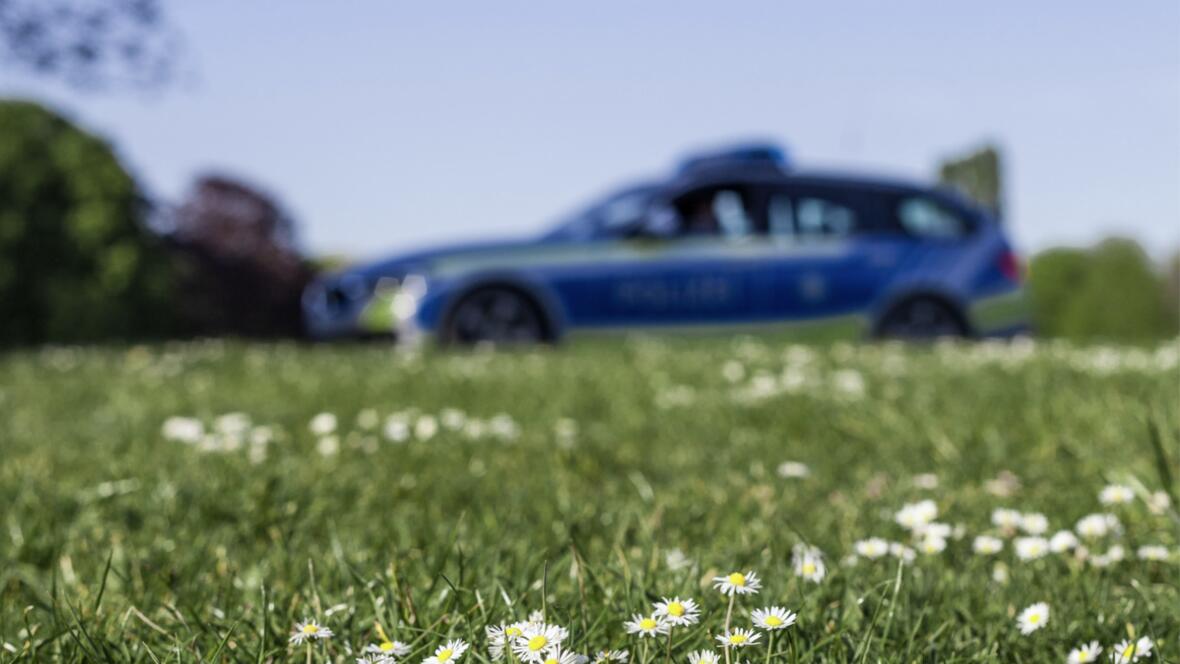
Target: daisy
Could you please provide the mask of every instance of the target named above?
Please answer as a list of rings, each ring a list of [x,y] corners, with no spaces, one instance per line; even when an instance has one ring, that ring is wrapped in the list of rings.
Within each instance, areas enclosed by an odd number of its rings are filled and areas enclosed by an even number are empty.
[[[787,461],[782,463],[777,467],[776,471],[779,476],[786,479],[798,479],[805,478],[810,474],[810,470],[808,466],[800,462],[791,461]]]
[[[1083,538],[1092,539],[1106,536],[1111,530],[1117,530],[1120,526],[1118,518],[1111,514],[1100,513],[1087,515],[1078,521],[1075,528],[1078,534]]]
[[[542,664],[578,664],[581,658],[581,656],[571,651],[563,650],[560,645],[556,645],[547,652]]]
[[[699,650],[690,652],[688,656],[689,664],[719,664],[719,661],[715,651],[709,650]]]
[[[314,434],[318,436],[326,436],[335,432],[337,427],[337,419],[334,414],[327,412],[321,412],[313,417],[309,423],[309,430]]]
[[[993,555],[1000,552],[1003,548],[1003,540],[995,537],[984,535],[976,537],[973,542],[973,549],[977,554],[986,555]]]
[[[797,552],[795,556],[794,565],[795,575],[818,584],[826,576],[826,568],[822,556],[817,550],[810,549],[801,553]]]
[[[946,539],[952,536],[953,531],[952,527],[948,524],[936,522],[932,522],[927,524],[916,527],[913,531],[914,534],[924,537],[935,537],[941,539]]]
[[[1054,534],[1049,541],[1049,547],[1052,552],[1057,553],[1064,553],[1078,546],[1079,542],[1077,537],[1071,531],[1065,530],[1061,530]]]
[[[1170,552],[1166,547],[1159,545],[1143,545],[1137,551],[1137,557],[1142,560],[1153,561],[1165,561],[1169,558]]]
[[[314,620],[309,619],[296,624],[293,632],[289,639],[289,643],[299,645],[307,641],[328,639],[333,636],[332,630],[319,624]]]
[[[626,650],[604,650],[598,652],[593,660],[594,664],[625,664],[629,659],[629,652]]]
[[[1148,637],[1142,637],[1133,642],[1128,640],[1122,641],[1113,647],[1111,654],[1111,661],[1120,664],[1124,664],[1138,661],[1143,658],[1149,657],[1155,643]]]
[[[1067,660],[1067,664],[1085,664],[1097,661],[1098,657],[1103,650],[1098,641],[1092,641],[1088,644],[1084,644],[1070,651]]]
[[[997,527],[1007,532],[1015,531],[1020,525],[1022,521],[1022,514],[1016,510],[1004,508],[998,508],[993,511],[991,517],[991,522]]]
[[[470,645],[462,640],[452,640],[438,647],[433,655],[423,660],[422,664],[450,664],[459,660]]]
[[[1126,504],[1134,501],[1134,492],[1132,488],[1124,485],[1113,484],[1107,486],[1102,489],[1099,495],[1100,502],[1104,505]]]
[[[946,549],[946,539],[936,536],[925,536],[917,546],[925,555],[934,555],[940,553]]]
[[[1049,545],[1048,541],[1041,537],[1021,537],[1014,540],[1014,546],[1017,556],[1023,560],[1034,560],[1043,557],[1049,549]]]
[[[670,600],[666,598],[654,604],[654,615],[662,618],[671,626],[687,626],[695,624],[699,621],[699,607],[693,599],[681,599],[677,597]]]
[[[897,542],[893,542],[889,544],[889,554],[901,560],[906,563],[912,563],[916,556],[916,552],[912,548]]]
[[[507,625],[485,626],[489,656],[494,662],[503,658],[505,649],[510,643],[523,634],[525,623],[518,622]]]
[[[734,572],[726,576],[713,578],[713,586],[723,594],[732,596],[736,594],[756,594],[761,587],[761,583],[754,571],[748,571],[744,573],[738,572]]]
[[[378,654],[369,653],[355,659],[355,664],[396,664],[396,660],[392,657]]]
[[[1020,524],[1020,528],[1026,533],[1032,535],[1042,535],[1048,530],[1049,526],[1048,519],[1043,514],[1037,513],[1026,513],[1021,515]]]
[[[663,616],[645,616],[641,614],[634,614],[630,620],[624,623],[624,627],[628,634],[634,634],[640,637],[654,637],[660,635],[667,634],[670,630],[670,626]]]
[[[529,622],[521,627],[521,634],[513,638],[512,643],[513,652],[522,660],[537,663],[543,662],[548,649],[561,644],[568,636],[568,631],[558,625],[550,625],[542,622],[543,616],[536,612],[529,615]]]
[[[876,559],[885,555],[889,552],[889,544],[885,540],[875,537],[864,540],[860,540],[854,543],[854,547],[857,554],[863,557],[871,559]]]
[[[796,614],[782,607],[777,606],[773,606],[765,609],[755,609],[752,613],[752,617],[754,624],[762,629],[769,631],[785,629],[795,623],[797,616]]]
[[[367,653],[380,656],[391,659],[397,657],[403,657],[409,653],[411,649],[407,644],[397,641],[385,640],[378,644],[369,644],[363,651]]]
[[[1150,512],[1157,515],[1165,513],[1171,505],[1171,499],[1167,493],[1163,491],[1156,491],[1148,496],[1146,503]]]
[[[739,628],[735,628],[734,630],[715,637],[718,642],[725,648],[740,648],[755,645],[759,640],[761,635],[749,629]]]
[[[1024,609],[1017,618],[1017,624],[1022,634],[1027,635],[1041,628],[1048,622],[1050,614],[1050,608],[1045,602],[1038,602]]]
[[[936,518],[938,513],[937,506],[933,500],[926,500],[906,504],[895,514],[895,521],[900,525],[911,530],[928,524]]]

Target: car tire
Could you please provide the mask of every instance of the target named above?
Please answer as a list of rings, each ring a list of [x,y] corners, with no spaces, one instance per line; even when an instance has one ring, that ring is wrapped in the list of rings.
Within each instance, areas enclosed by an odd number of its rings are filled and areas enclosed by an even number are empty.
[[[963,338],[970,334],[963,317],[953,307],[935,298],[922,297],[908,300],[893,307],[881,320],[876,329],[876,338],[915,341],[931,340],[939,338]]]
[[[462,297],[449,313],[442,337],[445,344],[465,346],[484,344],[503,345],[523,345],[541,343],[548,339],[547,326],[540,309],[530,298],[516,290],[502,287],[480,288]]]

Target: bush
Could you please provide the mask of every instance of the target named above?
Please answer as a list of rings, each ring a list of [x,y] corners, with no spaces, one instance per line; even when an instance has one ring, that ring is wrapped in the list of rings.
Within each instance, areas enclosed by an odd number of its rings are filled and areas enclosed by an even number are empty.
[[[154,336],[174,331],[174,320],[169,312],[174,276],[165,249],[143,225],[147,210],[133,181],[104,141],[85,133],[60,116],[34,103],[0,100],[0,232],[0,345]]]
[[[1147,256],[1135,242],[1125,239],[1109,239],[1090,249],[1052,249],[1035,256],[1030,267],[1029,284],[1037,331],[1046,336],[1096,340],[1145,340],[1177,335],[1175,309],[1169,305],[1169,291],[1163,275],[1157,272]]]

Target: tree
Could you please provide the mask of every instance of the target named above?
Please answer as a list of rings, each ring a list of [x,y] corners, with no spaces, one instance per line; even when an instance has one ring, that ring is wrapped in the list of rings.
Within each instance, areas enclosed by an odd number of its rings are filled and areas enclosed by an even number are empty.
[[[178,306],[189,330],[201,335],[226,334],[261,337],[300,335],[302,330],[300,300],[303,289],[311,277],[311,270],[295,249],[295,226],[291,219],[271,197],[246,184],[222,175],[207,175],[197,179],[186,199],[172,214],[170,239],[181,260],[183,275]]]
[[[0,59],[41,75],[59,77],[76,86],[103,87],[123,83],[144,87],[160,86],[172,77],[180,50],[178,34],[166,21],[160,0],[0,0]]]
[[[1177,333],[1174,315],[1169,309],[1165,276],[1157,272],[1142,249],[1133,240],[1112,238],[1088,250],[1056,249],[1043,252],[1033,259],[1029,272],[1029,286],[1037,329],[1044,335],[1070,338],[1133,341],[1173,336]]]
[[[147,210],[135,184],[104,141],[83,132],[62,117],[34,103],[0,102],[0,188],[0,334],[0,344],[66,342],[159,335],[173,330],[169,312],[173,276],[165,250],[143,224]]]
[[[995,146],[988,145],[964,155],[950,158],[943,161],[939,167],[939,181],[956,189],[994,214],[998,218],[1002,218],[1003,206],[1003,185],[1002,162],[999,150]]]

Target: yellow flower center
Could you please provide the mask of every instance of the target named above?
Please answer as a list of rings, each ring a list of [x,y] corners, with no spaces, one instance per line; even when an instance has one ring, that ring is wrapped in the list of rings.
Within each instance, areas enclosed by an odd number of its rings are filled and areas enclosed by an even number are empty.
[[[505,631],[505,635],[509,637],[516,637],[521,636],[522,632],[521,628],[513,626],[509,627]]]
[[[657,623],[654,619],[650,618],[643,618],[640,622],[640,628],[645,631],[651,631],[657,628]]]
[[[378,645],[379,649],[383,652],[391,652],[394,648],[394,643],[386,641]]]
[[[774,627],[779,626],[783,624],[782,620],[776,616],[772,615],[766,617],[764,622],[768,626]]]
[[[738,586],[746,586],[746,578],[744,574],[734,572],[728,576],[728,581],[731,585]]]
[[[667,613],[674,617],[682,617],[685,613],[685,608],[683,604],[679,602],[672,602],[667,605]]]
[[[558,660],[555,658],[549,658],[545,660],[543,664],[558,664]]]
[[[542,650],[548,643],[547,638],[543,635],[537,635],[529,639],[528,644],[529,650],[535,652]]]
[[[435,656],[439,662],[447,662],[453,655],[453,650],[449,648],[445,648]]]
[[[1040,621],[1040,617],[1039,613],[1033,613],[1029,615],[1028,620],[1030,624],[1036,624]]]
[[[802,567],[803,574],[808,575],[813,575],[816,571],[816,567],[814,563],[810,562],[805,562]]]
[[[316,634],[319,630],[318,625],[312,624],[308,624],[303,627],[301,631],[305,634]]]
[[[730,644],[739,645],[747,641],[747,637],[743,634],[738,633],[730,635],[729,640]]]

